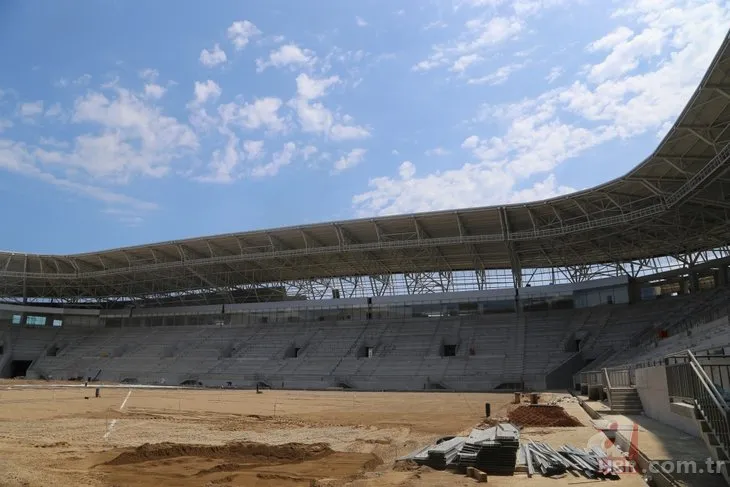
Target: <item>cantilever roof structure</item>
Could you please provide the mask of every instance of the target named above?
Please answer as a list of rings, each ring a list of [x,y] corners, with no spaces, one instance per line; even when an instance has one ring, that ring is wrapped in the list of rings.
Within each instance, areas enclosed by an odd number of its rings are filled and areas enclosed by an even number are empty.
[[[521,286],[525,269],[587,266],[593,264],[629,262],[661,256],[677,256],[725,246],[730,242],[730,175],[725,175],[730,165],[730,39],[728,35],[684,111],[653,154],[626,175],[595,188],[562,197],[532,203],[362,219],[204,237],[74,255],[45,255],[0,252],[0,298],[48,298],[66,300],[143,299],[213,291],[233,297],[233,291],[275,284],[292,285],[306,280],[321,284],[336,279],[369,279],[373,295],[385,292],[390,275],[414,276],[414,293],[419,276],[435,273],[450,280],[457,271],[473,272],[478,282],[491,269],[510,269],[516,286]]]

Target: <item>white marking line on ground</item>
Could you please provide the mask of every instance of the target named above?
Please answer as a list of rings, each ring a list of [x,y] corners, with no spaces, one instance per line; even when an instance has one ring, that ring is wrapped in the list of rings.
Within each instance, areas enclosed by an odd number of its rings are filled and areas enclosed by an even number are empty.
[[[110,423],[105,434],[104,434],[103,438],[106,439],[110,436],[117,422],[117,419],[113,419]],[[119,410],[121,412],[126,404],[131,394],[132,390],[130,389],[127,394],[120,407]]]
[[[121,411],[124,407],[131,394],[132,390],[130,389],[128,392],[128,393],[121,405],[119,409]]]

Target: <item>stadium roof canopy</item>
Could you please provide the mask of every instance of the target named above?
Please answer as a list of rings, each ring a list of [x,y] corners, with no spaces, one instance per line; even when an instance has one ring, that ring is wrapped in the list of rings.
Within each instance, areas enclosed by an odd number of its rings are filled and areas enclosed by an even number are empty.
[[[730,175],[726,175],[730,159],[730,36],[725,40],[684,111],[652,155],[624,176],[597,187],[562,197],[530,203],[351,220],[189,239],[75,255],[43,255],[0,252],[0,296],[7,298],[109,299],[181,295],[192,290],[233,292],[262,286],[309,281],[321,284],[329,279],[370,279],[373,295],[385,292],[390,275],[422,276],[433,272],[451,279],[460,271],[486,276],[490,269],[508,269],[516,287],[522,285],[526,269],[557,268],[579,268],[591,265],[639,261],[664,256],[683,257],[695,252],[725,247],[730,240]]]

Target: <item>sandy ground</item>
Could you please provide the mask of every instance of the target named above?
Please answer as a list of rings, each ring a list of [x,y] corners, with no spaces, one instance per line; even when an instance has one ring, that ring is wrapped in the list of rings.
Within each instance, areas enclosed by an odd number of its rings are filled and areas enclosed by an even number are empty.
[[[491,403],[492,417],[506,417],[512,394],[408,393],[269,391],[257,395],[255,391],[102,389],[102,398],[94,398],[94,388],[13,390],[7,388],[14,382],[0,382],[0,486],[268,486],[456,486],[477,484],[474,480],[449,472],[442,472],[423,467],[408,471],[393,470],[394,460],[442,436],[465,433],[484,419],[484,402]],[[565,409],[585,426],[562,428],[524,428],[523,437],[549,442],[557,447],[566,442],[584,448],[589,441],[601,441],[579,405],[567,403]],[[498,486],[529,485],[539,486],[584,485],[595,482],[570,476],[556,480],[517,474],[513,477],[490,477],[489,484]],[[625,475],[618,483],[625,486],[644,485],[639,475]]]

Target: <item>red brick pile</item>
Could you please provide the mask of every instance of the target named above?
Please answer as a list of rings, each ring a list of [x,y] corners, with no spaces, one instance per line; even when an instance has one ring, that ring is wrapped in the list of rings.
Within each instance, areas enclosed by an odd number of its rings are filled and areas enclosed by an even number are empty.
[[[509,421],[521,427],[533,426],[556,427],[564,427],[583,426],[575,417],[568,415],[562,407],[558,406],[545,406],[539,405],[537,406],[519,406],[508,414]]]

